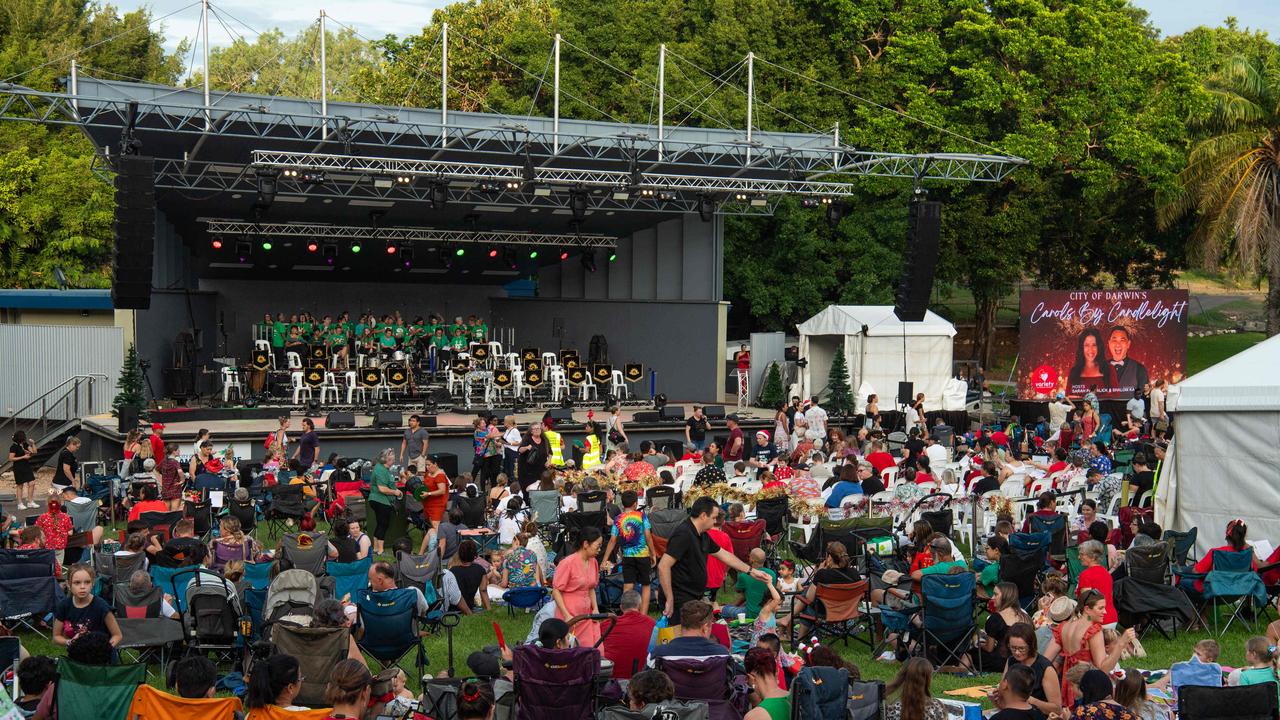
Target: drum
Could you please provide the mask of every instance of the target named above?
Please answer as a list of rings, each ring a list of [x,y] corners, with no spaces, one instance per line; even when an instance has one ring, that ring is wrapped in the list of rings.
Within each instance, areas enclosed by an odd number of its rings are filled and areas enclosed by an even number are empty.
[[[392,361],[399,363],[403,363],[407,358],[407,353],[401,350],[396,350],[392,355]]]
[[[261,394],[266,384],[268,372],[264,369],[249,368],[248,373],[249,390],[254,394]]]

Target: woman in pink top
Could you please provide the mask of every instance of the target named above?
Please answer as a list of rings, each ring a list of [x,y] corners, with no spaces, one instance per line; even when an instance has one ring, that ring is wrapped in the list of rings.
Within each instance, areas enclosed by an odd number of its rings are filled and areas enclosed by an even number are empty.
[[[581,530],[576,542],[576,551],[568,555],[557,564],[553,581],[552,597],[556,605],[556,616],[568,623],[573,617],[598,613],[596,590],[599,580],[598,558],[603,545],[603,536],[599,528],[588,527]],[[598,623],[592,620],[583,620],[571,626],[580,646],[591,647],[600,640],[600,631]]]

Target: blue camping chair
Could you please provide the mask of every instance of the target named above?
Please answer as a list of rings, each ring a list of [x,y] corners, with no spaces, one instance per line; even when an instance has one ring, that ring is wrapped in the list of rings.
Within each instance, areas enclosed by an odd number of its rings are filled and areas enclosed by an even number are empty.
[[[1092,439],[1097,441],[1101,441],[1109,444],[1111,440],[1113,423],[1113,416],[1109,413],[1102,413],[1099,418],[1100,420],[1098,429]]]
[[[85,496],[93,500],[107,502],[111,494],[113,480],[117,481],[120,479],[118,475],[109,475],[91,474],[86,478],[84,492]]]
[[[372,563],[372,554],[363,559],[348,563],[340,563],[328,560],[325,565],[327,574],[335,580],[335,597],[340,600],[345,597],[356,598],[360,593],[368,588],[368,573]]]
[[[417,603],[418,593],[414,588],[398,588],[379,592],[367,590],[358,594],[356,601],[364,631],[358,642],[360,649],[372,657],[383,669],[397,664],[412,651],[417,650],[415,665],[419,678],[427,662],[425,651],[420,634]]]
[[[1067,542],[1067,516],[1063,513],[1058,513],[1051,517],[1033,514],[1030,517],[1029,528],[1031,533],[1038,534],[1046,534],[1050,537],[1049,554],[1058,563],[1065,562]]]
[[[976,575],[972,573],[934,574],[923,576],[921,586],[922,604],[920,609],[921,621],[921,647],[927,658],[933,652],[931,659],[936,667],[959,663],[959,659],[967,652],[978,629],[974,613],[974,604],[976,589]]]
[[[250,618],[250,636],[248,642],[249,646],[261,637],[264,624],[265,602],[268,592],[267,588],[258,588],[247,586],[242,590],[242,597],[245,611]]]
[[[1180,580],[1203,580],[1203,588],[1198,609],[1203,614],[1206,608],[1212,614],[1215,636],[1221,637],[1237,619],[1254,630],[1257,615],[1267,606],[1267,591],[1262,579],[1253,568],[1254,553],[1251,548],[1239,551],[1211,550],[1212,564],[1210,571],[1204,574],[1175,570]],[[1219,630],[1219,609],[1224,606],[1230,608],[1231,614],[1225,626]],[[1245,615],[1247,607],[1251,615]]]
[[[549,592],[546,587],[538,586],[509,588],[503,595],[503,601],[507,605],[509,616],[514,616],[516,609],[533,610],[542,606],[549,598]]]
[[[611,574],[601,571],[599,581],[596,589],[598,606],[602,612],[607,612],[612,609],[618,609],[624,588],[623,575],[619,564]],[[549,578],[546,582],[552,582]]]
[[[270,568],[272,563],[268,562],[254,563],[248,561],[245,565],[244,580],[251,588],[265,590],[270,586]]]
[[[186,594],[185,589],[194,575],[196,566],[187,566],[174,568],[162,567],[153,563],[149,569],[153,584],[165,593],[172,593],[174,600],[174,608],[180,613],[186,613]],[[180,583],[181,587],[174,583],[175,576],[180,574],[187,575]],[[118,578],[119,582],[128,582],[128,578]]]

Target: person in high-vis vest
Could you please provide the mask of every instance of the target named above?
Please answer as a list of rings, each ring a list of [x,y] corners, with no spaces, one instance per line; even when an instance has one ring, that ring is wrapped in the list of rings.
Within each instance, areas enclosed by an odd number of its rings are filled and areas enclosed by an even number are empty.
[[[598,425],[593,421],[586,422],[586,430],[587,434],[584,440],[584,453],[582,463],[582,470],[589,471],[601,464],[601,442]]]
[[[554,430],[554,421],[548,414],[543,420],[543,435],[547,440],[550,450],[547,462],[547,467],[562,467],[565,465],[564,454],[564,442],[561,434]]]

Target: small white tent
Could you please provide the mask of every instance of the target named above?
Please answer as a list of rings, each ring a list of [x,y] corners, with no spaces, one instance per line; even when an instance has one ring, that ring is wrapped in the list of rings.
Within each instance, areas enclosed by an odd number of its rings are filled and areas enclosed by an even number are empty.
[[[1280,464],[1280,388],[1274,368],[1280,367],[1280,337],[1274,337],[1182,381],[1176,416],[1176,433],[1164,460],[1154,504],[1157,524],[1175,530],[1199,529],[1197,547],[1200,555],[1221,544],[1227,522],[1240,517],[1249,527],[1249,538],[1280,542],[1280,487],[1274,480]]]
[[[902,322],[894,315],[892,306],[830,306],[799,325],[799,354],[809,362],[801,372],[801,390],[804,397],[823,393],[827,387],[830,368],[837,348],[843,346],[849,371],[850,387],[859,395],[854,398],[859,411],[865,404],[867,391],[880,395],[880,407],[887,410],[895,406],[898,383],[904,379],[913,382],[915,393],[924,392],[926,410],[941,409],[944,386],[952,376],[954,325],[930,311],[921,322]]]

